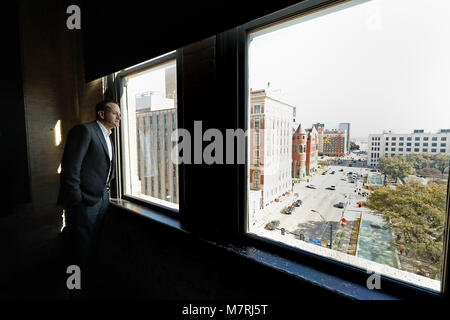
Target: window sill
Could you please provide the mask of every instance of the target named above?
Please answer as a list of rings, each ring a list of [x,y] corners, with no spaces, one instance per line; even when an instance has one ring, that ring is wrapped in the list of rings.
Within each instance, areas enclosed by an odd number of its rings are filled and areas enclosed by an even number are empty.
[[[405,297],[380,290],[370,290],[365,285],[322,271],[316,269],[308,265],[284,257],[252,245],[243,245],[236,242],[217,242],[200,238],[199,240],[214,246],[248,259],[277,271],[287,274],[298,280],[306,282],[331,291],[336,294],[344,298],[359,300],[394,300],[405,299]],[[183,232],[187,234],[191,234],[181,223],[178,219],[174,218],[152,209],[134,203],[126,200],[111,199],[110,203],[114,206],[150,219],[155,222],[173,229]]]
[[[173,229],[176,229],[183,232],[187,232],[185,228],[183,228],[179,219],[174,218],[170,216],[144,206],[135,203],[127,200],[117,199],[111,199],[110,204],[130,212],[143,216],[161,224],[169,227]]]

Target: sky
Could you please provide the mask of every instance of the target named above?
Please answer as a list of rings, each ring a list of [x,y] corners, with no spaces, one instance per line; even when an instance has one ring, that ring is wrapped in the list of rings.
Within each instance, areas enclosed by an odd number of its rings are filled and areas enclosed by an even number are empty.
[[[366,137],[370,134],[390,130],[396,133],[411,133],[413,129],[423,129],[427,132],[435,132],[442,128],[450,128],[450,0],[371,0],[326,14],[311,15],[290,26],[269,32],[265,31],[256,32],[249,37],[249,88],[258,89],[265,87],[269,81],[271,88],[280,89],[287,101],[297,107],[298,122],[308,127],[317,122],[325,123],[325,128],[337,128],[338,122],[351,122],[351,137]]]
[[[133,75],[128,78],[128,95],[129,99],[135,99],[135,95],[150,91],[152,92],[152,111],[164,109],[175,108],[174,101],[175,100],[166,98],[166,88],[165,69],[175,66],[175,61],[170,61],[143,72]]]

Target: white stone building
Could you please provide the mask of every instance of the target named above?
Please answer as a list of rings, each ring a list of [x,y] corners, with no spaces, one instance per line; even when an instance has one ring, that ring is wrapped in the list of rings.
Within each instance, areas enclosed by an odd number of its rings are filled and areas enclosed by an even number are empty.
[[[441,153],[450,154],[450,148],[449,144],[450,140],[450,129],[442,129],[435,133],[425,133],[424,130],[414,130],[414,132],[409,134],[398,134],[389,132],[385,132],[381,134],[370,134],[368,140],[368,166],[377,167],[379,162],[379,159],[385,156],[404,155],[412,153],[427,153],[436,154]]]
[[[292,131],[294,111],[294,107],[282,100],[283,99],[266,88],[261,90],[252,90],[250,96],[250,113],[249,157],[250,161],[249,165],[250,169],[249,176],[251,190],[262,190],[262,207],[261,209],[275,202],[288,192],[292,191],[292,176],[291,172],[292,156]]]

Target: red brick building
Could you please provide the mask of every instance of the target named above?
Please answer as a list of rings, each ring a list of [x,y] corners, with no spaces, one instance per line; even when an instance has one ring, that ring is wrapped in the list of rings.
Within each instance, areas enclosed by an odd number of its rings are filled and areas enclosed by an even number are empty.
[[[347,152],[346,143],[347,135],[345,130],[324,130],[322,136],[323,145],[321,155],[334,156],[344,156]]]
[[[293,157],[292,166],[292,172],[293,178],[300,178],[306,176],[306,162],[307,140],[307,134],[300,124],[295,132],[294,132],[292,140],[292,159]]]
[[[300,124],[294,133],[292,139],[292,174],[293,178],[301,178],[311,174],[313,172],[317,171],[318,149],[318,144],[319,140],[317,131],[314,127],[304,130]]]

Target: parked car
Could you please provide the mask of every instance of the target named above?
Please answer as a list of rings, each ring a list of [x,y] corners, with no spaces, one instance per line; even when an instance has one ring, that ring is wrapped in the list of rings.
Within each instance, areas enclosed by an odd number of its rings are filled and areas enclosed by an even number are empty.
[[[335,174],[335,171],[332,171],[331,174]]]
[[[294,210],[294,207],[293,206],[289,206],[285,212],[285,214],[292,214]]]
[[[339,172],[343,172],[345,170],[341,169],[340,168]]]
[[[272,221],[271,221],[265,225],[265,229],[270,230],[274,230],[279,226],[280,222],[279,220],[274,220]]]
[[[299,207],[302,203],[302,201],[301,200],[297,200],[293,202],[292,206]]]
[[[338,208],[344,208],[344,202],[339,202],[337,205]]]

